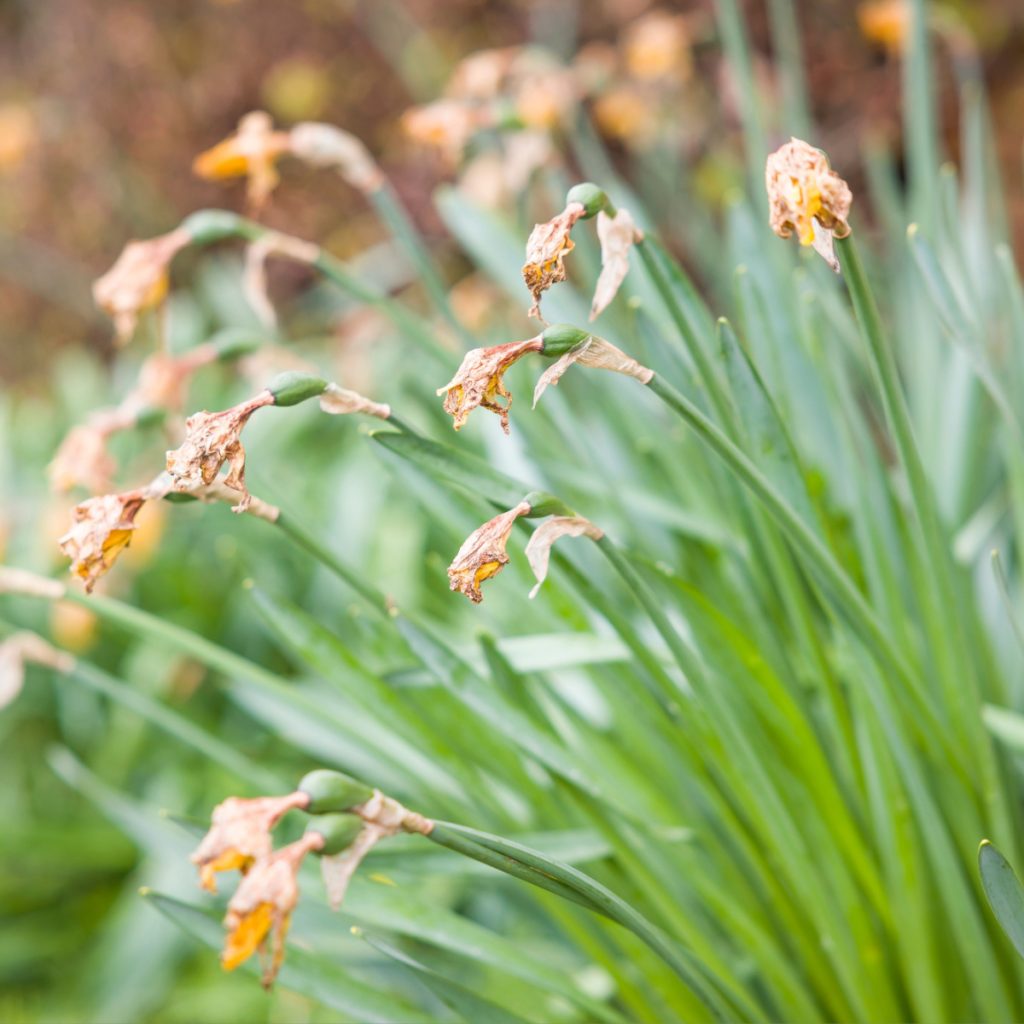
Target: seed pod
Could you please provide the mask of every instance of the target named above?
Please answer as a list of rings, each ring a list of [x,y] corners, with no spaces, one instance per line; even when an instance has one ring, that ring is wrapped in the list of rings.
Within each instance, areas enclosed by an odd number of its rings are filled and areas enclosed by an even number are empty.
[[[373,795],[373,789],[339,772],[327,769],[317,769],[304,776],[297,788],[309,798],[309,805],[305,808],[309,813],[316,814],[345,811],[368,801]]]
[[[566,204],[579,203],[584,207],[583,219],[588,219],[597,215],[600,211],[608,209],[610,204],[606,193],[595,184],[590,182],[585,182],[573,186],[568,192],[566,198]]]
[[[540,336],[543,345],[542,354],[553,357],[561,356],[590,338],[590,333],[567,324],[555,324],[548,327]]]
[[[318,816],[309,823],[305,831],[305,835],[316,834],[322,837],[323,845],[317,852],[324,856],[332,856],[340,853],[349,847],[364,828],[364,822],[358,815],[346,813],[332,813]]]
[[[274,398],[274,404],[281,407],[292,406],[322,394],[327,386],[327,381],[313,375],[297,371],[286,371],[278,375],[267,387]]]

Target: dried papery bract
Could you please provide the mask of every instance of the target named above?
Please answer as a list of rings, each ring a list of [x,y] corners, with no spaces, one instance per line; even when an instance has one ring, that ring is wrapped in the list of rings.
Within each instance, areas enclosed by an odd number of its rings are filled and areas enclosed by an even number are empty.
[[[612,217],[603,210],[597,214],[597,231],[600,242],[602,268],[595,289],[589,320],[594,321],[614,298],[629,270],[629,254],[633,245],[642,240],[643,236],[628,211],[620,208]]]
[[[266,261],[273,255],[309,265],[315,262],[321,253],[319,247],[309,242],[276,232],[268,232],[246,247],[243,278],[243,290],[247,300],[264,326],[273,329],[276,325],[277,317],[267,292]]]
[[[190,859],[200,869],[200,886],[211,892],[216,892],[216,873],[236,869],[245,874],[257,860],[268,857],[272,850],[272,830],[279,820],[291,809],[307,807],[309,797],[299,791],[284,796],[247,799],[231,796],[213,809],[210,828]]]
[[[313,166],[335,169],[350,185],[365,193],[373,192],[384,185],[384,176],[364,143],[354,135],[328,124],[313,122],[305,122],[295,125],[290,132],[290,151],[296,157]]]
[[[436,391],[438,395],[445,394],[444,408],[453,418],[453,425],[456,430],[461,429],[472,410],[479,406],[499,415],[504,433],[509,434],[508,420],[512,397],[503,382],[503,375],[511,365],[528,353],[542,351],[542,342],[538,336],[524,341],[513,342],[487,348],[471,349],[465,356],[456,374],[448,384]]]
[[[549,221],[535,225],[527,241],[525,262],[522,269],[524,281],[533,296],[533,302],[528,315],[540,318],[540,298],[543,292],[553,285],[567,279],[563,259],[575,247],[570,234],[577,221],[585,216],[585,208],[582,203],[572,202],[558,215]]]
[[[447,570],[451,589],[462,593],[475,603],[482,602],[483,596],[480,587],[482,583],[496,575],[510,561],[505,549],[513,526],[518,517],[530,514],[531,508],[529,502],[523,501],[511,510],[501,513],[482,525],[466,539]]]
[[[528,595],[532,600],[538,592],[547,575],[549,565],[551,548],[558,539],[566,536],[573,537],[586,536],[596,541],[603,537],[603,531],[584,517],[570,516],[556,516],[546,521],[534,531],[525,549],[526,556],[537,582]]]
[[[229,932],[221,958],[225,970],[233,970],[242,964],[258,949],[265,952],[267,940],[272,940],[269,956],[264,955],[262,985],[271,987],[284,959],[285,942],[292,914],[299,900],[298,871],[306,855],[323,847],[323,838],[315,833],[308,833],[300,839],[254,862],[229,902],[224,923]]]
[[[653,378],[654,372],[605,340],[592,335],[563,355],[542,374],[536,385],[533,398],[534,407],[548,386],[557,385],[564,373],[574,364],[623,374],[646,384]]]
[[[182,227],[148,240],[136,240],[128,243],[112,267],[93,283],[93,296],[97,305],[113,318],[118,339],[122,343],[128,340],[134,332],[140,314],[161,304],[167,295],[169,284],[168,268],[174,256],[191,242],[191,235]]]
[[[171,477],[175,491],[188,492],[212,483],[224,462],[229,464],[229,471],[223,482],[225,486],[241,493],[242,498],[232,509],[237,512],[245,511],[252,499],[245,486],[245,453],[240,437],[242,430],[254,412],[263,407],[274,404],[274,398],[270,391],[266,390],[245,402],[222,412],[211,413],[206,411],[197,412],[186,420],[186,437],[180,448],[168,452],[166,468]]]
[[[852,198],[848,184],[832,170],[824,153],[801,140],[794,138],[766,158],[766,184],[770,205],[770,224],[773,231],[782,238],[789,238],[795,231],[801,246],[812,246],[837,273],[840,269],[832,247],[833,238],[843,238],[850,234],[848,219]]]
[[[334,383],[329,383],[319,399],[320,408],[323,412],[333,415],[341,415],[353,413],[359,413],[376,417],[382,419],[388,419],[392,413],[389,405],[373,401],[354,391],[342,388]]]
[[[279,181],[276,165],[278,159],[289,151],[291,142],[289,132],[274,131],[272,118],[264,111],[255,111],[247,114],[240,120],[236,133],[195,157],[193,164],[193,172],[206,180],[218,180],[247,176],[247,197],[251,206],[257,210],[262,207]]]
[[[72,512],[72,527],[58,542],[61,552],[71,559],[70,571],[84,581],[86,591],[91,592],[97,580],[110,569],[120,554],[129,544],[136,526],[135,519],[144,504],[151,496],[145,488],[118,494],[110,494],[91,498],[77,505]]]
[[[37,634],[27,631],[22,631],[10,635],[0,643],[0,708],[5,707],[17,697],[23,687],[26,664],[33,663],[52,668],[65,674],[73,670],[75,661],[72,656],[54,647]]]

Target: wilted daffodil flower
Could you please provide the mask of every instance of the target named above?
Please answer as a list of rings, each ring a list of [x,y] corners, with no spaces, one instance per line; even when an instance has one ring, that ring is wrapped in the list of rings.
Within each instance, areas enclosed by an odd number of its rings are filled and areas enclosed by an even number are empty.
[[[564,260],[575,244],[569,236],[577,221],[586,216],[586,209],[582,203],[573,201],[568,203],[565,209],[549,221],[535,225],[527,241],[525,262],[522,269],[523,279],[533,298],[533,304],[528,312],[530,316],[540,317],[540,300],[542,293],[552,286],[567,279]]]
[[[86,591],[91,592],[97,580],[110,569],[120,554],[129,544],[136,527],[135,518],[147,500],[155,495],[145,488],[118,494],[110,494],[91,498],[77,505],[72,512],[72,527],[58,542],[61,552],[72,560],[70,571],[84,581]]]
[[[279,181],[276,163],[290,148],[290,137],[287,132],[275,131],[270,115],[262,111],[254,111],[245,115],[240,121],[234,134],[196,157],[193,162],[193,172],[208,181],[244,177],[248,177],[247,196],[253,208],[260,209]]]
[[[529,515],[531,511],[531,504],[524,500],[512,509],[496,516],[474,531],[464,542],[447,570],[451,590],[461,592],[476,604],[483,600],[480,585],[500,572],[509,559],[505,549],[515,521],[522,516]]]
[[[448,384],[436,391],[438,395],[445,394],[444,408],[453,418],[455,430],[461,429],[472,410],[479,406],[500,416],[503,432],[510,433],[508,420],[512,397],[503,382],[503,375],[511,365],[528,353],[542,351],[543,344],[539,336],[523,341],[513,342],[487,348],[471,349],[465,356],[456,374]]]
[[[247,799],[230,797],[214,808],[210,829],[190,859],[199,868],[202,888],[216,893],[215,875],[219,872],[238,869],[244,875],[256,860],[268,857],[272,849],[272,830],[279,820],[291,809],[307,807],[309,796],[300,790],[285,796]]]
[[[192,241],[192,236],[187,229],[180,227],[168,233],[151,239],[130,241],[113,266],[92,284],[95,303],[113,318],[119,342],[127,341],[133,333],[140,314],[161,304],[166,297],[169,287],[169,265],[175,255]]]
[[[824,153],[801,140],[793,138],[766,159],[766,184],[770,205],[770,224],[773,231],[782,238],[789,238],[795,230],[801,246],[812,246],[837,273],[840,268],[833,250],[833,238],[845,238],[851,231],[847,221],[852,201],[852,194],[847,183],[832,170]]]

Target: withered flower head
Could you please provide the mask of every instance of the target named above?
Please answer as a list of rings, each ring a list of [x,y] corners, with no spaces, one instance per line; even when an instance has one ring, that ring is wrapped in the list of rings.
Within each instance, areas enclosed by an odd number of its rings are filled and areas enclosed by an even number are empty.
[[[619,209],[613,217],[602,210],[597,215],[597,231],[600,242],[602,268],[596,285],[589,320],[594,321],[614,298],[628,272],[630,249],[644,237],[627,210]]]
[[[603,531],[585,518],[574,516],[556,516],[546,521],[534,531],[525,549],[526,556],[537,582],[530,592],[529,597],[534,599],[547,575],[551,549],[556,541],[565,536],[575,537],[586,536],[596,541],[603,537]]]
[[[492,123],[493,117],[489,110],[456,100],[443,99],[428,104],[410,108],[402,115],[401,125],[405,133],[415,142],[438,149],[450,163],[458,163],[470,139],[476,132]]]
[[[185,390],[193,374],[199,369],[217,360],[218,354],[216,347],[210,343],[197,346],[184,354],[177,356],[162,352],[152,353],[142,364],[136,384],[122,404],[122,408],[135,414],[147,409],[159,409],[175,412],[180,411],[184,403]]]
[[[364,143],[357,137],[332,125],[315,122],[304,122],[294,126],[290,133],[290,148],[293,155],[313,166],[333,168],[352,186],[366,193],[374,191],[384,185],[384,176]]]
[[[649,368],[644,366],[611,343],[592,335],[565,353],[543,373],[536,384],[533,399],[534,408],[548,386],[557,385],[561,378],[570,367],[575,364],[592,368],[607,370],[631,377],[645,384],[649,383],[655,373]]]
[[[632,23],[624,34],[623,45],[625,63],[630,75],[638,79],[654,79],[671,77],[682,80],[688,78],[692,71],[690,27],[687,17],[658,10],[649,13]]]
[[[248,176],[247,197],[253,209],[260,209],[279,181],[276,165],[277,160],[290,150],[290,133],[274,131],[272,118],[265,111],[253,111],[240,119],[236,133],[200,154],[193,161],[193,172],[206,180],[217,180]]]
[[[271,830],[287,811],[308,805],[308,796],[300,791],[284,796],[247,799],[232,796],[214,808],[210,828],[190,859],[200,870],[201,887],[215,893],[217,872],[239,869],[244,875],[255,861],[269,856],[272,850]]]
[[[503,431],[509,433],[508,419],[512,398],[501,377],[512,364],[528,353],[541,351],[542,343],[539,336],[531,339],[485,348],[471,349],[465,356],[456,374],[448,384],[436,391],[438,395],[445,394],[444,410],[452,416],[454,428],[458,430],[463,426],[472,410],[479,406],[495,413],[500,417]],[[503,405],[498,399],[506,400]]]
[[[457,64],[444,91],[448,97],[481,101],[494,99],[502,93],[521,50],[518,46],[500,48],[490,48],[471,53]]]
[[[284,959],[285,943],[291,917],[299,898],[298,871],[305,856],[323,846],[323,836],[309,831],[303,838],[255,861],[229,902],[224,924],[229,933],[220,959],[225,970],[234,970],[259,949],[264,952],[268,937],[273,933],[270,956],[264,958],[262,984],[268,988],[272,985]]]
[[[174,490],[186,492],[212,483],[225,462],[229,463],[229,472],[223,481],[226,486],[241,493],[243,497],[233,511],[245,511],[251,499],[245,485],[245,452],[240,439],[241,432],[253,413],[260,408],[274,403],[273,395],[265,390],[253,398],[222,412],[211,413],[206,411],[197,412],[186,420],[186,438],[178,449],[167,452],[166,468],[172,478]]]
[[[113,318],[119,342],[127,341],[134,331],[139,314],[162,303],[169,289],[168,267],[174,256],[192,240],[186,229],[178,228],[171,232],[148,240],[136,240],[128,243],[113,266],[93,283],[93,297],[97,305]]]
[[[869,41],[882,46],[892,53],[897,54],[904,49],[910,28],[911,18],[911,9],[908,0],[872,0],[861,4],[857,8],[857,21],[862,33]]]
[[[839,266],[832,251],[832,238],[845,238],[851,232],[847,221],[852,201],[852,194],[847,183],[831,170],[825,154],[801,140],[793,138],[768,157],[766,164],[766,184],[770,205],[770,224],[773,231],[782,238],[789,238],[795,230],[802,246],[812,245],[837,273]],[[815,221],[820,231],[816,233]]]
[[[85,590],[91,592],[98,579],[110,569],[124,548],[128,546],[136,528],[135,519],[149,495],[143,489],[118,494],[110,494],[91,498],[77,505],[72,512],[72,527],[58,542],[61,552],[72,560],[70,571],[85,581]]]
[[[73,427],[64,438],[48,468],[48,474],[54,491],[65,493],[77,485],[84,486],[94,494],[109,491],[116,466],[106,447],[110,435],[134,422],[134,418],[122,416],[119,409],[102,409],[91,414],[86,423]]]
[[[54,647],[35,633],[24,631],[12,634],[0,643],[0,709],[12,702],[20,692],[24,683],[25,665],[29,663],[44,665],[65,673],[72,671],[76,660],[70,655]]]
[[[543,292],[553,285],[567,279],[563,259],[575,247],[570,235],[575,224],[585,213],[584,205],[575,202],[569,204],[559,215],[547,222],[535,225],[528,239],[526,247],[526,260],[522,269],[523,278],[534,299],[529,312],[530,316],[540,317],[540,298]]]
[[[459,591],[476,604],[482,601],[481,584],[497,574],[510,561],[505,549],[512,529],[516,519],[531,512],[531,505],[524,501],[512,509],[500,514],[485,523],[471,534],[462,545],[448,569],[450,589]]]

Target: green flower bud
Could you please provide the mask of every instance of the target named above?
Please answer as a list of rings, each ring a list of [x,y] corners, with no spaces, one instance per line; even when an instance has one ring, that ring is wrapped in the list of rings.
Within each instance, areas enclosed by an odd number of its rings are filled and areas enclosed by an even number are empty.
[[[556,324],[550,326],[541,334],[542,348],[542,354],[551,357],[561,356],[586,340],[590,336],[590,332],[582,330],[567,324]]]
[[[324,838],[324,846],[318,851],[320,855],[331,856],[339,853],[351,845],[364,827],[363,821],[358,815],[346,813],[331,813],[318,816],[307,825],[306,834],[317,834]]]
[[[373,795],[373,789],[342,773],[326,769],[318,769],[307,774],[300,782],[297,789],[309,797],[309,803],[306,809],[309,813],[316,814],[345,811],[368,801]]]
[[[295,371],[287,371],[280,374],[267,386],[274,398],[274,404],[283,407],[295,405],[322,394],[327,386],[327,380],[306,373]]]
[[[234,327],[220,330],[209,340],[216,350],[218,360],[224,362],[230,361],[248,354],[256,350],[266,342],[266,337],[254,331],[243,328]]]
[[[221,210],[201,210],[190,215],[183,221],[181,226],[190,236],[193,242],[198,245],[206,245],[228,238],[240,237],[251,239],[257,238],[263,231],[259,226],[232,212]]]
[[[592,182],[585,182],[573,186],[568,192],[566,198],[566,205],[578,203],[584,207],[583,219],[588,219],[593,217],[603,210],[608,211],[611,205],[605,192]]]

